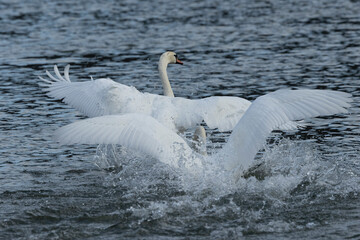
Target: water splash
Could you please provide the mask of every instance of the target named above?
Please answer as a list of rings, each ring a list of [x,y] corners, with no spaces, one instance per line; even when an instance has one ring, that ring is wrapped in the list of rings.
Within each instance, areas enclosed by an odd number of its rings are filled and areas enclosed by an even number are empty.
[[[253,165],[254,166],[244,178],[234,179],[220,166],[221,159],[214,159],[211,161],[205,162],[203,170],[194,175],[183,169],[174,169],[151,158],[145,157],[140,154],[132,152],[120,147],[100,145],[97,150],[97,154],[95,158],[95,164],[100,168],[105,170],[110,173],[112,179],[117,179],[118,183],[122,181],[127,183],[130,188],[132,183],[133,187],[137,188],[141,187],[146,188],[152,184],[161,182],[163,186],[174,184],[181,190],[194,195],[201,196],[221,197],[238,192],[246,194],[261,194],[266,197],[277,201],[281,201],[293,195],[312,188],[326,187],[333,190],[343,183],[344,176],[342,176],[338,166],[333,164],[333,160],[324,158],[321,153],[313,148],[311,142],[295,141],[284,139],[273,146],[267,145],[261,157],[257,159]]]

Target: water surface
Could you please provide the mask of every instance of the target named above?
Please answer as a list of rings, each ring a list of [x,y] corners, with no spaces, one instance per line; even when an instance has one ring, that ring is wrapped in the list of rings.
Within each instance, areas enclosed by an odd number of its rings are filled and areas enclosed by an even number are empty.
[[[360,50],[360,2],[355,0],[277,1],[232,0],[228,1],[67,1],[15,1],[0,1],[0,142],[0,238],[7,239],[117,239],[121,238],[166,239],[236,239],[240,237],[247,239],[356,239],[360,237],[360,164],[359,160]],[[107,77],[147,92],[162,94],[162,90],[157,71],[157,62],[161,53],[169,48],[175,50],[186,65],[168,67],[169,75],[175,95],[190,98],[224,95],[243,97],[252,100],[261,95],[283,88],[302,88],[340,90],[353,94],[354,101],[349,114],[310,120],[305,128],[297,132],[275,132],[257,161],[264,164],[267,174],[264,180],[253,178],[241,179],[235,184],[228,181],[224,175],[214,172],[201,179],[195,179],[138,153],[104,146],[60,146],[51,139],[54,129],[83,118],[80,113],[60,102],[48,98],[37,84],[39,77],[57,63],[61,69],[68,63],[72,65],[70,76],[73,81]],[[209,153],[226,141],[228,134],[209,131]]]

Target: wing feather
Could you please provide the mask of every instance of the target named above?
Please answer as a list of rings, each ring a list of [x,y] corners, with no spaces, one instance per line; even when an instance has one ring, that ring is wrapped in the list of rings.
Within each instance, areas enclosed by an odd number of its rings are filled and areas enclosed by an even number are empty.
[[[193,157],[194,153],[183,139],[178,135],[161,124],[155,119],[147,115],[132,113],[134,114],[114,115],[102,116],[79,121],[65,126],[59,129],[55,133],[54,138],[62,144],[119,144],[137,151],[142,152],[158,159],[161,161],[174,167],[179,167],[179,160],[193,161],[185,166],[189,168],[193,165],[201,165],[201,161]]]
[[[70,66],[68,63],[65,67],[64,72],[64,76],[66,80],[66,81],[71,82],[69,75],[69,72]]]
[[[204,120],[207,125],[211,128],[217,128],[221,131],[227,131],[232,130],[251,103],[245,99],[234,97],[212,97],[196,100],[192,100],[181,98],[172,98],[150,94],[143,94],[139,92],[134,88],[121,84],[115,82],[109,79],[98,79],[93,81],[79,82],[70,82],[69,71],[70,65],[67,65],[64,70],[64,78],[60,73],[57,66],[55,64],[54,71],[57,78],[52,75],[47,71],[46,72],[50,80],[39,77],[44,83],[48,84],[46,90],[49,96],[57,99],[61,99],[67,104],[75,108],[89,117],[93,117],[113,114],[136,113],[144,113],[146,112],[169,127],[173,128],[172,124],[179,128],[188,128],[193,127],[199,124]],[[173,121],[165,121],[164,119],[173,119]],[[148,106],[142,106],[147,101]],[[128,104],[130,101],[133,105]]]
[[[46,70],[46,74],[47,74],[49,78],[56,82],[62,81],[60,80],[62,79],[58,79],[53,76]]]
[[[138,113],[150,115],[166,126],[172,129],[188,129],[204,122],[211,128],[217,128],[221,131],[231,131],[251,104],[248,100],[236,97],[212,97],[194,100],[176,97],[169,97],[151,94],[143,94],[134,88],[115,82],[110,79],[99,79],[91,81],[79,82],[70,82],[69,71],[70,65],[67,65],[64,70],[64,78],[60,73],[57,66],[55,64],[54,71],[57,78],[52,75],[47,71],[46,72],[50,80],[39,77],[46,85],[46,90],[49,96],[62,101],[78,110],[87,116],[92,117],[108,115],[132,113]],[[285,130],[297,128],[297,123],[287,123],[279,127]]]
[[[252,162],[256,154],[265,142],[271,131],[287,122],[295,120],[300,120],[312,117],[332,115],[347,112],[346,108],[350,107],[351,95],[342,92],[322,90],[280,90],[257,98],[252,104],[237,124],[227,143],[217,156],[225,159],[225,167],[228,169],[234,169],[237,174],[248,168]]]
[[[59,80],[64,81],[66,81],[61,75],[58,69],[57,65],[54,65],[54,71]]]

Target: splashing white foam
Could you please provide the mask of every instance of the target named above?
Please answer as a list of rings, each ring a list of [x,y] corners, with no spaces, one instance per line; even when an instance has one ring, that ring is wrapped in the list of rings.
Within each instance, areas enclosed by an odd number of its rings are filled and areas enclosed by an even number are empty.
[[[244,194],[261,194],[272,200],[280,202],[296,192],[304,191],[311,186],[315,188],[323,187],[331,189],[334,191],[340,187],[344,188],[343,183],[344,177],[338,167],[331,159],[326,158],[318,151],[313,146],[312,141],[298,141],[283,139],[273,146],[267,145],[262,155],[257,158],[252,169],[242,177],[234,180],[224,169],[220,167],[222,159],[208,158],[210,160],[204,163],[204,168],[195,174],[187,172],[187,169],[174,169],[156,160],[128,150],[127,149],[110,145],[100,145],[97,150],[97,154],[95,158],[95,163],[99,168],[104,169],[111,173],[111,177],[118,183],[125,182],[128,187],[132,187],[138,189],[144,189],[152,185],[160,183],[164,185],[175,186],[183,191],[194,195],[201,196],[221,197],[238,192]],[[346,182],[352,186],[348,186],[349,192],[354,191],[354,181],[358,181],[360,178],[358,175],[357,180],[349,180]]]
[[[262,154],[258,155],[254,165],[257,165],[247,177],[234,180],[217,164],[221,159],[213,159],[205,164],[204,170],[195,175],[190,173],[185,169],[174,169],[158,161],[120,147],[106,146],[99,146],[98,153],[95,158],[97,166],[104,170],[104,185],[114,185],[114,191],[120,191],[122,197],[132,203],[125,211],[140,224],[151,221],[164,222],[171,225],[177,225],[179,221],[188,224],[198,221],[203,224],[203,216],[207,216],[206,223],[212,237],[227,235],[238,236],[253,232],[273,233],[311,228],[312,224],[319,224],[315,221],[305,222],[295,220],[285,212],[281,213],[286,217],[273,219],[273,212],[281,212],[285,209],[290,209],[298,214],[303,214],[296,209],[311,208],[315,204],[331,201],[341,196],[360,192],[359,184],[360,176],[356,176],[342,166],[340,162],[350,159],[334,159],[321,153],[312,141],[298,141],[283,139],[274,144],[266,146]],[[218,229],[218,221],[226,222],[227,228]],[[333,164],[339,161],[339,165]]]

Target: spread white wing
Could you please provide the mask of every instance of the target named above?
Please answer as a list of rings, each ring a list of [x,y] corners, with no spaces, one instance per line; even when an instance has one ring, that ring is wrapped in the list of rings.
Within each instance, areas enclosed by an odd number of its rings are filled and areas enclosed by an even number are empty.
[[[189,169],[193,169],[194,165],[201,166],[201,162],[197,156],[182,138],[174,132],[170,130],[151,117],[146,115],[133,113],[135,114],[113,115],[102,116],[79,121],[62,127],[55,132],[54,139],[62,144],[118,144],[126,147],[130,149],[144,153],[174,167],[181,167],[181,165]]]
[[[219,153],[218,157],[224,158],[226,169],[235,169],[238,173],[247,169],[252,162],[256,154],[264,144],[271,131],[275,129],[279,126],[291,120],[299,120],[313,117],[330,115],[347,112],[346,108],[350,107],[351,95],[346,93],[334,91],[320,90],[280,90],[260,97],[255,100],[235,127],[227,143]]]
[[[211,97],[197,100],[193,100],[177,97],[171,97],[139,92],[136,88],[127,86],[113,81],[110,79],[100,79],[82,82],[71,82],[69,76],[69,64],[65,68],[63,77],[55,64],[54,69],[56,77],[51,75],[47,70],[46,72],[50,80],[40,77],[49,96],[63,101],[89,117],[108,115],[132,113],[139,113],[151,116],[169,128],[186,129],[193,127],[199,124],[203,121],[211,128],[217,128],[222,131],[227,131],[232,130],[251,103],[245,99],[234,97]]]
[[[140,93],[137,89],[121,84],[115,82],[110,79],[100,79],[82,82],[71,82],[69,76],[69,65],[65,66],[64,77],[61,76],[56,65],[53,67],[57,77],[52,76],[47,70],[46,72],[51,80],[49,80],[39,77],[44,83],[42,86],[46,87],[45,90],[50,97],[61,100],[87,116],[92,117],[124,113],[131,110],[134,112],[138,111],[141,112],[141,109],[146,109],[146,107],[136,103],[144,99],[144,94]],[[151,102],[151,96],[146,99]]]
[[[256,154],[265,142],[271,131],[292,120],[299,120],[313,117],[330,115],[347,112],[346,108],[350,107],[351,95],[343,92],[320,90],[280,90],[257,98],[237,124],[224,147],[214,157],[222,160],[226,169],[230,170],[234,175],[239,175],[250,166]],[[194,153],[182,138],[150,116],[136,113],[130,114],[102,116],[84,120],[63,127],[56,131],[54,138],[64,144],[118,144],[147,154],[156,158],[165,163],[175,167],[184,167],[193,172],[202,166],[201,156]]]

